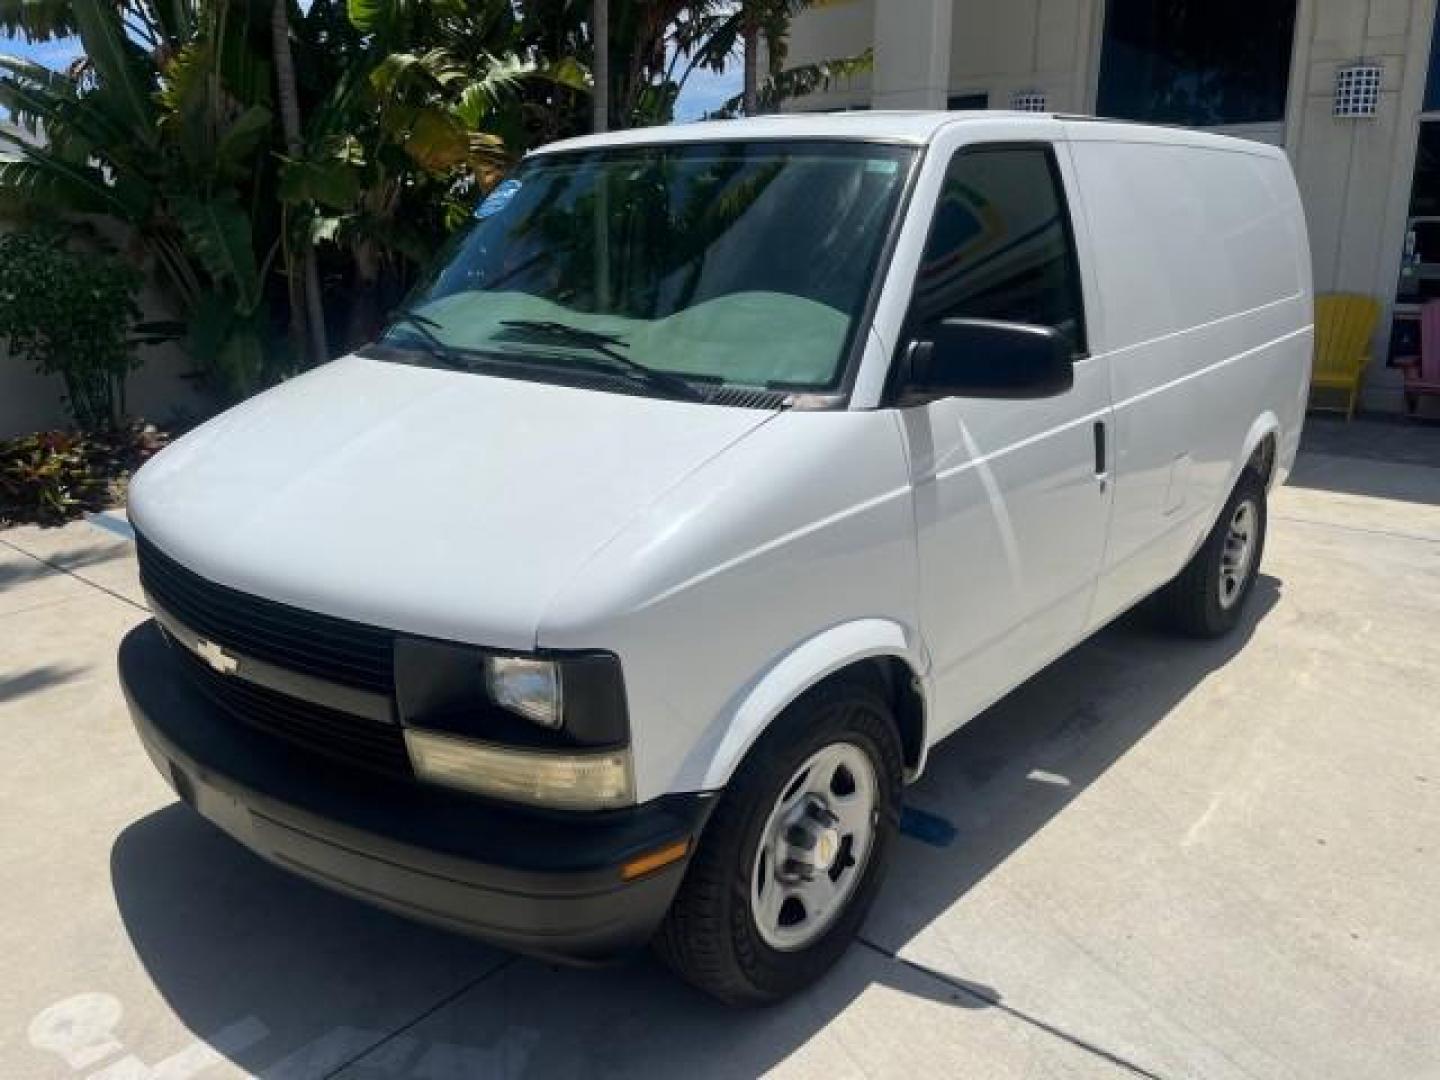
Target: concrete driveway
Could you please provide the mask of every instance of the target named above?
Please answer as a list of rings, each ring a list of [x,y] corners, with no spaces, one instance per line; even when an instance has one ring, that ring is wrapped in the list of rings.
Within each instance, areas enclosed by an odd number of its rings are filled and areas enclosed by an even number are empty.
[[[915,790],[903,850],[860,943],[820,987],[768,1012],[727,1012],[678,984],[644,956],[624,967],[587,973],[553,968],[373,912],[267,867],[177,804],[134,739],[112,672],[121,634],[146,616],[121,515],[56,529],[0,532],[0,731],[5,732],[0,899],[0,1076],[178,1080],[254,1073],[272,1080],[558,1076],[847,1076],[1440,1077],[1440,467],[1389,460],[1360,435],[1328,426],[1272,508],[1271,546],[1248,624],[1231,641],[1205,646],[1166,639],[1132,616],[1052,667],[941,747]],[[1410,460],[1440,464],[1440,431],[1415,429]]]

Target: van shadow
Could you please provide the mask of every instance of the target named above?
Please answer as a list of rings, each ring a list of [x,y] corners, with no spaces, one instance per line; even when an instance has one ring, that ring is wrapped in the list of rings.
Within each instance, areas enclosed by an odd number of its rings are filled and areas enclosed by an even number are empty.
[[[1335,494],[1413,503],[1428,506],[1440,505],[1440,468],[1426,467],[1396,469],[1393,463],[1368,458],[1306,454],[1298,458],[1287,484],[1291,487]]]
[[[109,537],[100,540],[80,542],[58,551],[36,554],[12,544],[21,555],[27,557],[25,561],[0,567],[0,589],[13,585],[26,584],[60,572],[75,572],[102,566],[132,557],[132,548]]]
[[[46,664],[15,673],[0,674],[0,705],[70,682],[87,671],[84,665],[66,665]]]
[[[1239,631],[1220,642],[1180,642],[1157,633],[1142,608],[1060,660],[935,749],[925,777],[906,796],[925,828],[909,827],[861,941],[826,980],[788,1003],[762,1011],[726,1010],[680,984],[646,956],[601,970],[570,970],[525,960],[367,908],[270,867],[176,803],[127,827],[111,849],[112,884],[126,931],[150,978],[174,1013],[200,1041],[252,1074],[286,1080],[325,1076],[449,1078],[612,1074],[710,1076],[756,1075],[783,1063],[866,993],[904,995],[920,1008],[1009,1011],[1003,988],[974,984],[957,971],[935,972],[892,958],[1047,824],[1169,714],[1203,679],[1233,658],[1280,599],[1279,581],[1261,577]],[[934,1048],[964,1037],[959,1024],[929,1024],[925,1037]]]
[[[1440,424],[1423,425],[1413,422],[1369,418],[1346,424],[1343,420],[1311,417],[1307,419],[1301,451],[1288,482],[1291,486],[1325,492],[1431,505],[1440,505]]]

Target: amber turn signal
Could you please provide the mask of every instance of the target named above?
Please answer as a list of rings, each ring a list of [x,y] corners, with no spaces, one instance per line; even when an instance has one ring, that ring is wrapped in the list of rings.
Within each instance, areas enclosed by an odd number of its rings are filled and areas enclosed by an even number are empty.
[[[620,872],[621,880],[630,881],[671,864],[685,857],[689,850],[691,840],[687,838],[667,845],[631,860],[622,865]]]

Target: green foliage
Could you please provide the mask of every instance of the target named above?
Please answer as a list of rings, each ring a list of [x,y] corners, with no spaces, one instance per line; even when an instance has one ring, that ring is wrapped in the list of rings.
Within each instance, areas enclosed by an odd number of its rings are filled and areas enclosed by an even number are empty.
[[[164,446],[168,438],[152,427],[135,427],[97,433],[45,432],[0,442],[0,524],[30,522],[55,525],[88,511],[97,511],[122,501],[122,486],[138,466]]]
[[[124,380],[137,363],[132,335],[141,314],[135,300],[141,283],[138,272],[114,256],[71,250],[62,234],[53,230],[29,229],[0,238],[0,341],[8,341],[9,352],[31,362],[40,373],[62,376],[68,409],[81,429],[109,428],[120,422],[124,401]]]
[[[73,33],[75,26],[69,0],[0,0],[0,27],[10,32],[22,32],[31,40],[46,41]]]
[[[0,101],[35,138],[18,146],[20,160],[0,165],[0,205],[37,215],[102,214],[127,232],[127,247],[140,254],[194,334],[202,318],[213,319],[218,297],[228,308],[225,327],[263,328],[267,341],[275,340],[268,313],[275,287],[266,277],[278,242],[279,213],[275,210],[271,73],[267,50],[268,4],[248,0],[66,0],[63,18],[80,34],[86,57],[83,67],[59,74],[16,58],[0,57]],[[261,385],[258,365],[225,363],[237,351],[222,341],[216,349],[194,355],[199,368],[224,395],[237,398]],[[7,11],[0,6],[0,27],[6,26]]]
[[[0,442],[0,520],[11,521],[35,520],[46,523],[66,520],[86,506],[103,502],[107,485],[91,468],[82,437],[67,433],[53,432]]]
[[[421,26],[431,26],[439,20],[464,18],[471,13],[465,0],[348,0],[348,10],[351,21],[362,33],[373,34],[382,46],[393,46],[397,38],[412,36]]]
[[[757,98],[760,111],[765,112],[777,111],[784,101],[814,93],[826,91],[837,81],[872,72],[874,61],[873,49],[867,49],[854,57],[829,60],[775,71],[759,85]],[[742,97],[738,95],[726,101],[714,115],[717,119],[740,115],[742,108]]]
[[[167,294],[199,371],[222,398],[236,399],[290,373],[299,363],[307,296],[315,295],[303,267],[317,262],[329,340],[351,347],[366,339],[450,232],[467,224],[476,201],[532,146],[588,131],[594,47],[588,0],[309,0],[286,8],[296,93],[281,93],[276,74],[286,69],[273,32],[275,0],[0,0],[0,29],[34,40],[79,34],[85,61],[64,73],[15,57],[0,57],[0,109],[38,138],[12,148],[20,159],[0,163],[0,213],[101,215],[126,231],[125,245]],[[723,67],[755,32],[765,33],[778,64],[789,20],[804,0],[611,0],[609,112],[616,127],[669,122],[680,91],[695,69]],[[303,127],[298,147],[281,130],[293,97]],[[803,73],[784,73],[792,87],[804,83]],[[773,72],[774,98],[787,91]]]
[[[226,193],[208,198],[186,194],[173,197],[173,212],[190,254],[208,273],[211,281],[231,297],[238,314],[251,315],[262,301],[262,281],[255,255],[251,220],[235,192]]]

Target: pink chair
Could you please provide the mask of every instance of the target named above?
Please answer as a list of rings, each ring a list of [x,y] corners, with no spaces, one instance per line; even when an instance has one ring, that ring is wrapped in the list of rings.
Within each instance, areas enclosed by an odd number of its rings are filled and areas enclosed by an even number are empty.
[[[1440,396],[1440,300],[1430,300],[1423,307],[1421,317],[1421,356],[1397,359],[1396,366],[1401,367],[1404,377],[1404,392],[1407,411],[1412,416],[1416,413],[1421,396]]]

